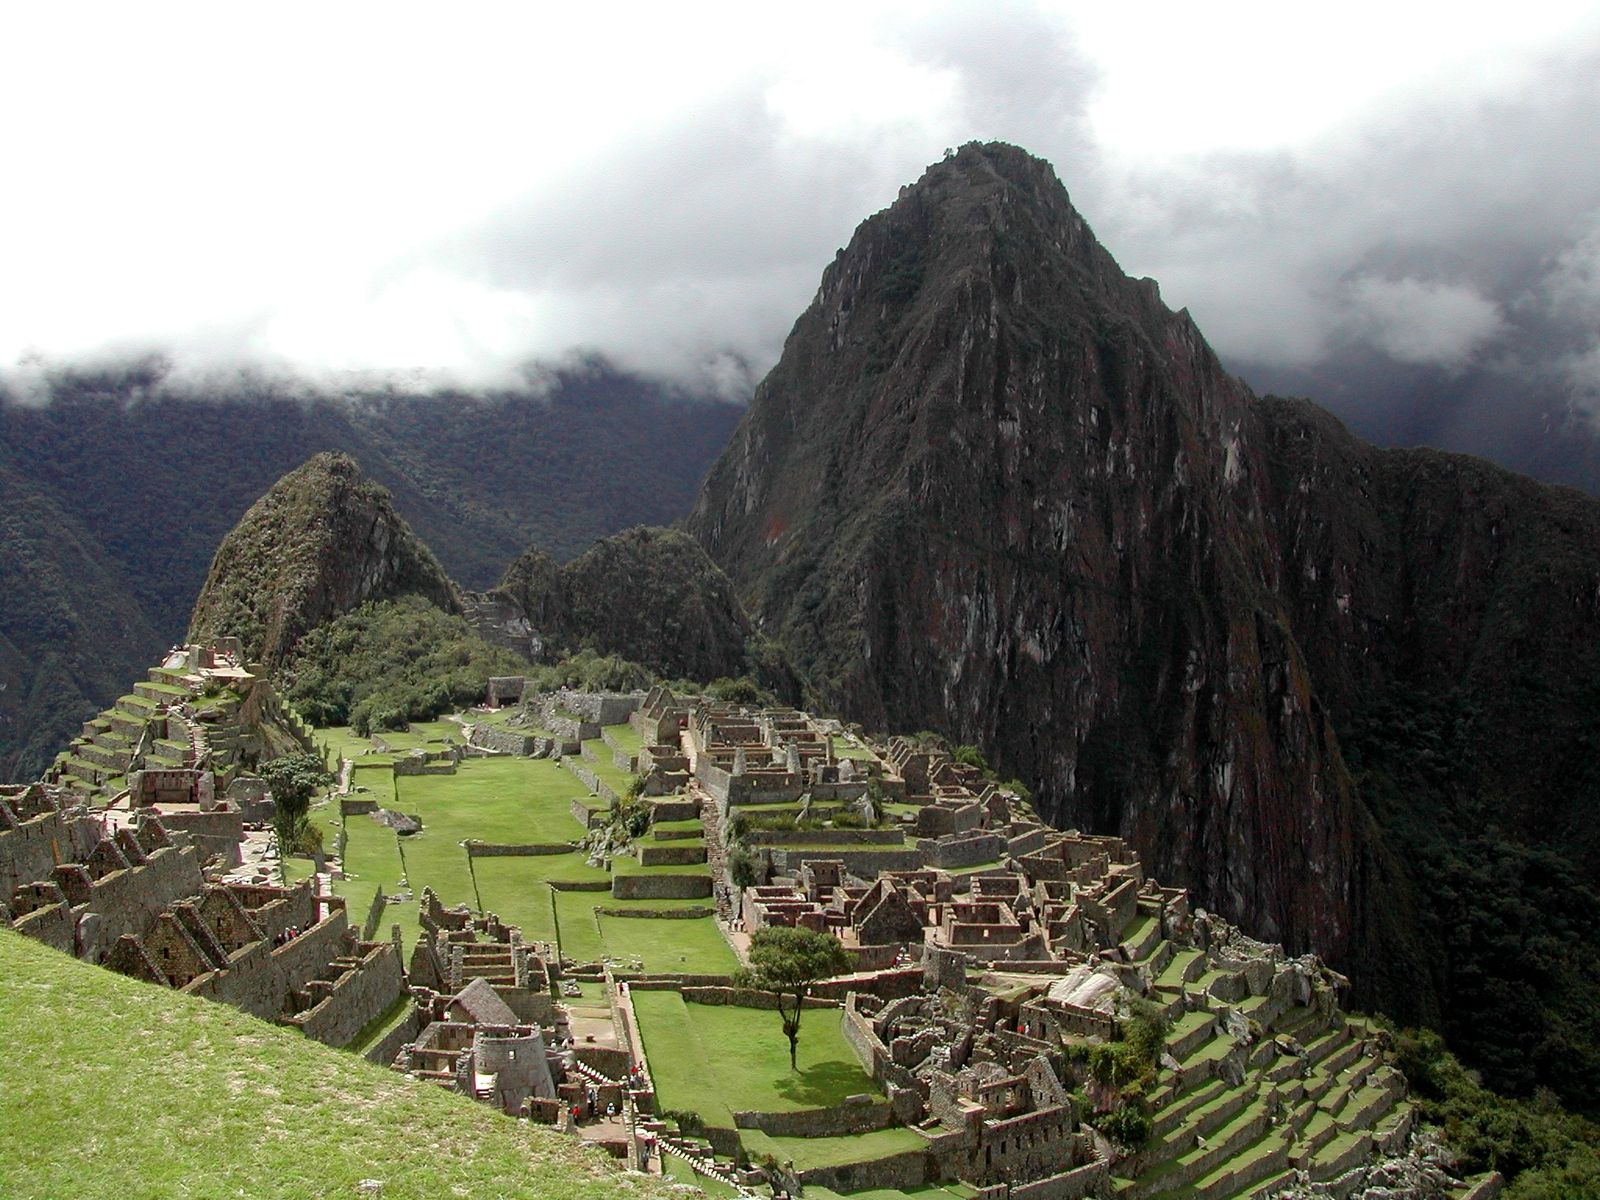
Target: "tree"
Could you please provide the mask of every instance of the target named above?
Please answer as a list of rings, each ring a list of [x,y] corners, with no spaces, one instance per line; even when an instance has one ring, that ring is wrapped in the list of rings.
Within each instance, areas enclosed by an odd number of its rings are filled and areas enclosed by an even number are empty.
[[[839,941],[831,935],[801,928],[769,927],[758,930],[752,937],[749,956],[750,968],[740,974],[739,983],[772,993],[777,999],[783,1031],[789,1042],[792,1071],[797,1069],[797,1050],[803,1003],[811,986],[819,980],[845,973],[850,968],[850,961]]]
[[[754,886],[758,881],[758,873],[754,856],[742,846],[735,846],[728,854],[727,863],[730,879],[734,886],[741,888]]]
[[[320,846],[320,832],[310,819],[309,810],[311,797],[332,779],[322,760],[317,754],[304,753],[273,759],[259,770],[271,791],[275,802],[274,829],[278,841],[281,871],[286,879],[286,860],[291,854],[312,852]]]

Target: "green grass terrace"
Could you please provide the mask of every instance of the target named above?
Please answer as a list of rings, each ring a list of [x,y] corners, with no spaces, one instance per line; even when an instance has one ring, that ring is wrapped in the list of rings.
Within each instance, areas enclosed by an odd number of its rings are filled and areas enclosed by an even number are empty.
[[[0,1192],[10,1200],[54,1200],[65,1197],[303,1200],[355,1196],[361,1180],[381,1181],[385,1200],[432,1200],[437,1197],[503,1197],[527,1200],[602,1200],[673,1195],[663,1182],[622,1174],[595,1152],[552,1130],[508,1119],[471,1099],[416,1082],[222,1005],[138,982],[0,929],[0,1022],[10,1043],[0,1066]]]

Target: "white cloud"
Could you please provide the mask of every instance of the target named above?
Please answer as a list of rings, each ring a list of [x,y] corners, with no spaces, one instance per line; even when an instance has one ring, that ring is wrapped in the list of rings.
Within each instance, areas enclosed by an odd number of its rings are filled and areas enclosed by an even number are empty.
[[[1352,332],[1402,363],[1458,368],[1465,365],[1485,343],[1506,327],[1498,306],[1465,285],[1406,278],[1395,280],[1367,277],[1353,281],[1347,291],[1349,325]]]
[[[1489,337],[1486,310],[1506,300],[1458,263],[1410,262],[1415,255],[1536,256],[1596,202],[1595,62],[1600,30],[1588,5],[1520,5],[1514,26],[1488,5],[1348,5],[1337,20],[1269,4],[1105,6],[1011,0],[1006,3],[610,6],[565,10],[503,2],[449,10],[413,4],[277,5],[269,18],[241,6],[15,5],[0,13],[0,103],[7,112],[11,186],[0,192],[0,364],[156,347],[199,370],[241,359],[310,372],[435,371],[465,383],[504,380],[526,359],[599,349],[632,366],[729,386],[731,362],[766,369],[837,245],[947,146],[978,137],[1012,140],[1050,158],[1088,219],[1132,273],[1156,275],[1171,303],[1189,306],[1224,354],[1310,362],[1356,331],[1395,353],[1450,358]],[[1348,289],[1349,277],[1453,281],[1422,297]],[[1408,334],[1373,316],[1388,302],[1414,315]]]

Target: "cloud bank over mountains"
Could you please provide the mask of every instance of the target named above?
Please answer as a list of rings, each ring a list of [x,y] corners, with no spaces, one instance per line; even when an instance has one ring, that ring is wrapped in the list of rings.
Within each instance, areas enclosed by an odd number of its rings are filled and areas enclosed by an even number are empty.
[[[17,378],[60,363],[160,350],[182,377],[242,364],[333,382],[382,377],[487,386],[522,379],[525,363],[597,351],[628,367],[738,396],[770,365],[832,252],[948,146],[975,138],[1010,140],[1050,159],[1095,231],[1130,272],[1159,278],[1169,304],[1188,307],[1228,362],[1255,378],[1293,381],[1347,361],[1448,381],[1467,372],[1536,376],[1550,389],[1600,408],[1600,15],[1575,3],[1501,7],[1348,5],[1333,18],[1251,3],[1198,14],[1178,5],[1089,14],[1070,4],[812,5],[789,13],[723,4],[664,10],[631,6],[554,16],[526,7],[287,6],[270,21],[213,6],[161,11],[21,9],[0,19],[0,98],[18,119],[11,186],[0,199],[0,366]]]

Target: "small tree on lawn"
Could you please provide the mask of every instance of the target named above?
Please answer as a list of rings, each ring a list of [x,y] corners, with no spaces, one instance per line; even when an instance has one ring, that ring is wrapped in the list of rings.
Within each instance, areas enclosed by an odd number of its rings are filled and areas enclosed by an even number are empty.
[[[783,1031],[789,1042],[792,1071],[797,1069],[797,1050],[803,1003],[812,985],[820,980],[849,971],[850,961],[839,941],[831,935],[801,928],[766,927],[753,934],[749,955],[750,968],[739,975],[741,984],[772,993],[777,999]]]
[[[323,762],[316,754],[305,753],[273,759],[259,770],[271,791],[275,804],[274,829],[279,847],[281,877],[286,880],[287,860],[294,853],[309,853],[320,844],[320,833],[310,819],[309,810],[312,795],[331,780]]]

